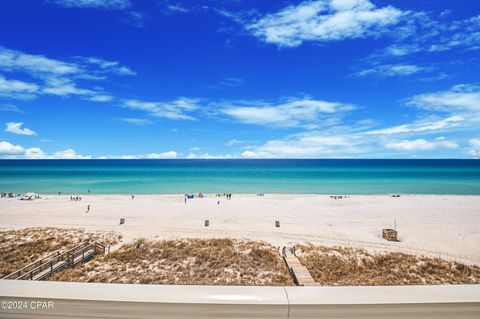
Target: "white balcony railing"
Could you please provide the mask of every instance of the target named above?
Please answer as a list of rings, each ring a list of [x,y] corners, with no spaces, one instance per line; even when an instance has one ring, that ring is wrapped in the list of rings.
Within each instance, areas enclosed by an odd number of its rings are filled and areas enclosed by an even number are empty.
[[[138,285],[28,281],[0,280],[0,318],[169,318],[370,318],[476,318],[480,318],[480,285],[408,286],[366,287],[266,287]]]

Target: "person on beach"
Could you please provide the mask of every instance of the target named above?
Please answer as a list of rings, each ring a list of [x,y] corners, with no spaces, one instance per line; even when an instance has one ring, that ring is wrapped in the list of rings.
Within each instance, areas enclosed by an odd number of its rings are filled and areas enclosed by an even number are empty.
[[[87,209],[87,214],[90,210],[90,204],[88,204]]]
[[[133,201],[134,199],[134,195],[132,193],[131,197]]]

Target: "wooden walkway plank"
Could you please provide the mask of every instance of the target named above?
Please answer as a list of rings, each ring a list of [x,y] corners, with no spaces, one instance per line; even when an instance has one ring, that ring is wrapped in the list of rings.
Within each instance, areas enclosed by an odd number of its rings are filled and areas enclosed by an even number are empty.
[[[300,286],[319,286],[320,284],[315,282],[307,268],[303,265],[301,263],[298,258],[294,254],[292,249],[288,247],[284,247],[282,250],[284,260],[287,265],[288,269],[289,269],[296,284]]]

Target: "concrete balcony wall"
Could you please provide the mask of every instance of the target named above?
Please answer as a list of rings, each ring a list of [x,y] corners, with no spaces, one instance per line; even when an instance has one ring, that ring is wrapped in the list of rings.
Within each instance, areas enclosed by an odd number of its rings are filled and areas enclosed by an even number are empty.
[[[134,285],[86,283],[42,282],[1,280],[0,285],[0,318],[167,318],[351,318],[480,318],[480,285],[432,286],[347,287],[267,287]],[[8,302],[22,302],[28,306],[24,309],[8,309]],[[32,309],[31,302],[35,304],[45,302],[47,309]],[[53,308],[48,309],[48,301],[53,303]]]

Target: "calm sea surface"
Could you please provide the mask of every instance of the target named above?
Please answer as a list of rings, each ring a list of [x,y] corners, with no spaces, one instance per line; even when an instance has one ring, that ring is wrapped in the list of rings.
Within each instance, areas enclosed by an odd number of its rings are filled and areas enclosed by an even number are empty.
[[[246,193],[306,193],[329,194],[379,194],[402,193],[435,194],[473,194],[480,195],[480,160],[341,160],[330,160],[0,160],[0,191],[20,193],[27,192],[50,193],[87,193],[89,189],[94,194],[142,194],[198,192],[213,193],[219,192]]]

